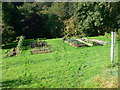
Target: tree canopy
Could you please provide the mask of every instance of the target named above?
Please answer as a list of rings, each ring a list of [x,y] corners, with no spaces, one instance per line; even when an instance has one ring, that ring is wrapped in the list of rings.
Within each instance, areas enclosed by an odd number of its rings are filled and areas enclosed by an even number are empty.
[[[13,35],[14,38],[9,40],[8,41],[11,41],[15,39],[15,37],[20,36],[18,35],[23,35],[27,38],[52,38],[66,36],[73,36],[78,35],[87,36],[91,36],[104,35],[106,31],[107,32],[115,31],[120,32],[117,30],[120,30],[120,16],[119,11],[120,7],[120,3],[114,2],[39,2],[29,3],[27,2],[21,3],[5,2],[7,3],[2,3],[2,7],[3,15],[2,17],[4,26],[3,35],[4,36],[7,34],[9,36]],[[3,37],[3,43],[7,42],[7,40],[10,37]],[[10,33],[8,32],[12,31],[15,33]],[[9,30],[8,28],[9,26]]]

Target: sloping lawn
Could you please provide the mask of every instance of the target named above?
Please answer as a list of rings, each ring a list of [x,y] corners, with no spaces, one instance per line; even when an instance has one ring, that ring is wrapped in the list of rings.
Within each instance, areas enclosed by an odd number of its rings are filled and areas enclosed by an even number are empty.
[[[63,42],[60,38],[54,39],[49,39],[45,40],[51,45],[52,45],[53,53],[41,54],[36,54],[32,55],[30,54],[30,50],[29,48],[25,50],[23,49],[21,55],[7,58],[3,58],[2,63],[3,76],[3,80],[2,83],[4,88],[13,88],[11,87],[18,88],[88,88],[105,87],[109,87],[114,88],[112,87],[117,87],[118,73],[117,75],[118,68],[117,70],[118,58],[118,40],[116,44],[116,49],[115,64],[111,66],[110,57],[110,39],[108,39],[102,36],[98,36],[100,37],[90,37],[88,38],[92,38],[109,42],[108,43],[108,44],[104,46],[84,47],[75,48]],[[3,49],[3,54],[4,56],[7,49]]]

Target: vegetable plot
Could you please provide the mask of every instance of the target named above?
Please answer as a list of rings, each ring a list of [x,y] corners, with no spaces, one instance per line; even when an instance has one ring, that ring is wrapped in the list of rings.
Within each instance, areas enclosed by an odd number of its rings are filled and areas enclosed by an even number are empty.
[[[78,39],[74,40],[76,39],[69,39],[63,38],[63,40],[64,42],[69,44],[70,45],[74,47],[80,47],[91,46],[95,46],[106,45],[107,43],[108,42],[100,41],[102,40],[90,39],[84,38]]]
[[[82,39],[77,39],[78,41],[86,44],[89,46],[95,46],[102,45],[106,45],[108,43],[100,40],[92,39],[80,38]]]
[[[31,50],[31,54],[45,53],[49,53],[53,51],[51,51],[51,46],[46,43],[48,42],[43,41],[39,41],[41,42],[35,42],[31,43],[30,47],[33,48]]]
[[[65,39],[64,42],[69,44],[74,47],[86,47],[87,45],[83,43],[78,41],[79,40],[71,39]]]

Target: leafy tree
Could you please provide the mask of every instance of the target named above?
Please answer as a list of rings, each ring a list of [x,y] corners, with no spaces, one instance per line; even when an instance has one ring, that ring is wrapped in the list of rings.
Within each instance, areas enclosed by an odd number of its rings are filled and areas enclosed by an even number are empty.
[[[118,33],[120,22],[120,15],[119,13],[120,5],[119,3],[101,2],[48,2],[38,3],[33,2],[29,3],[20,3],[6,2],[8,3],[3,3],[3,9],[2,7],[3,14],[3,18],[4,25],[7,27],[4,27],[3,35],[6,39],[2,41],[8,41],[6,40],[9,38],[5,37],[8,33],[9,34],[14,38],[16,37],[14,35],[18,36],[23,35],[27,37],[25,38],[32,38],[45,37],[47,38],[60,37],[64,35],[67,36],[82,35],[87,36],[91,36],[104,35],[106,31],[108,33],[112,31],[117,31]],[[9,32],[12,31],[16,34],[13,35]],[[15,39],[8,39],[9,42]],[[12,27],[13,28],[8,28],[8,27]]]
[[[102,34],[104,34],[106,31],[109,32],[114,29],[118,27],[116,21],[119,21],[117,20],[116,19],[119,14],[118,15],[118,11],[119,5],[115,3],[110,4],[112,3],[101,2],[103,3],[99,2],[81,2],[79,3],[75,3],[76,7],[77,5],[77,10],[76,8],[74,14],[75,16],[73,17],[77,18],[77,23],[78,27],[80,27],[79,29],[81,30],[83,35],[88,36],[92,36]],[[114,21],[114,25],[113,23]]]
[[[79,30],[77,26],[76,28],[76,20],[78,19],[74,18],[69,18],[71,19],[66,19],[68,20],[64,21],[65,27],[63,33],[63,35],[68,36],[66,37],[70,36],[74,36],[82,34],[80,30]]]
[[[52,3],[52,5],[49,9],[49,13],[58,15],[62,20],[64,20],[68,18],[69,17],[68,10],[69,10],[68,3],[66,2],[56,2]]]
[[[2,43],[9,43],[14,40],[15,40],[15,38],[18,34],[16,33],[19,33],[19,28],[20,30],[19,24],[20,26],[19,21],[19,14],[15,6],[14,7],[14,3],[9,2],[5,2],[3,3],[2,4],[2,22],[4,26],[1,28],[3,29],[2,32]]]
[[[46,21],[46,25],[45,29],[46,27],[45,31],[46,30],[45,34],[47,34],[45,36],[50,38],[50,37],[54,38],[52,37],[61,37],[62,35],[63,30],[64,26],[64,25],[63,21],[59,20],[59,17],[57,15],[53,14],[48,14],[48,19]]]
[[[44,37],[48,38],[57,37],[61,36],[61,32],[63,25],[62,21],[58,19],[60,18],[57,15],[48,13],[47,9],[48,11],[48,7],[50,7],[50,4],[48,3],[24,3],[24,5],[17,8],[20,10],[20,11],[22,15],[21,25],[22,29],[22,33],[25,37],[26,35],[26,38],[35,38]],[[44,12],[46,12],[47,10],[47,13]]]
[[[5,29],[3,30],[2,31],[2,42],[3,44],[8,43],[9,43],[14,40],[16,39],[16,35],[15,31],[11,30],[14,28],[10,26],[1,26]]]
[[[5,2],[3,3],[2,4],[2,11],[3,17],[2,15],[3,24],[7,25],[5,26],[10,26],[14,28],[12,29],[16,32],[19,32],[19,28],[21,27],[19,27],[20,23],[19,25],[20,21],[19,23],[20,19],[20,15],[19,12],[14,4],[16,3],[9,2]]]

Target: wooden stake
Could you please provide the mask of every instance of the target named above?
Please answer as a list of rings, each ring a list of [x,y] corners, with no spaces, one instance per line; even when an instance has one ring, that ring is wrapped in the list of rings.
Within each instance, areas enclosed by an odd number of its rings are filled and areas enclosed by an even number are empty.
[[[115,44],[116,36],[116,32],[111,32],[111,62],[114,63],[115,50]]]

